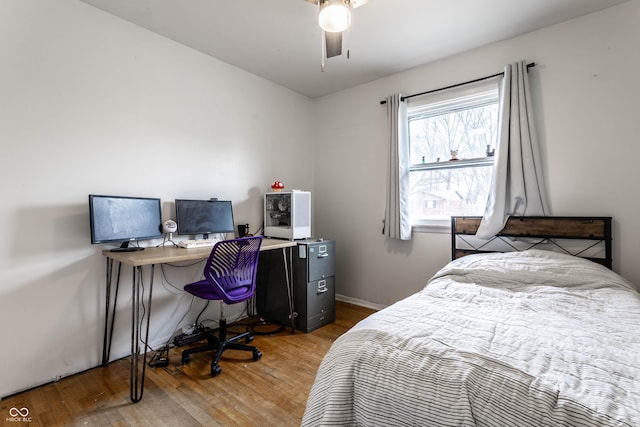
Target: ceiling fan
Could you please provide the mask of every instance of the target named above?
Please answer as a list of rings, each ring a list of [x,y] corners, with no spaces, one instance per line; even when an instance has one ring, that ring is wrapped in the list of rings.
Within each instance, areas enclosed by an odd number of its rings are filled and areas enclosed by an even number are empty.
[[[319,6],[319,16],[318,21],[323,34],[322,43],[322,61],[321,68],[324,72],[324,59],[342,55],[342,36],[344,32],[347,32],[351,23],[351,10],[366,4],[369,0],[304,0],[308,2]],[[347,48],[347,58],[349,58],[349,51]]]

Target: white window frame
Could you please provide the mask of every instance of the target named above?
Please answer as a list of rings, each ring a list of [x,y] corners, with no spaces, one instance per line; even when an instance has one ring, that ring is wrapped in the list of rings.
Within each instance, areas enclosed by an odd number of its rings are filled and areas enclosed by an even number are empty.
[[[422,96],[417,100],[410,100],[407,106],[407,122],[417,116],[441,114],[446,111],[452,111],[471,108],[499,101],[499,87],[497,77],[479,82]],[[480,158],[464,159],[453,162],[443,159],[445,161],[409,164],[409,173],[416,171],[453,169],[493,165],[495,157],[490,156]],[[449,233],[451,226],[450,219],[419,219],[411,218],[412,231],[436,233]]]

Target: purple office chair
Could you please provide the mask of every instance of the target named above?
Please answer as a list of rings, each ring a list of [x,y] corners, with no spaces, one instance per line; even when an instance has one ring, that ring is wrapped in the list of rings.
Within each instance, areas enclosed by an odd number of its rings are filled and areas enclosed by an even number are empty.
[[[262,236],[253,236],[229,240],[220,241],[213,246],[204,269],[204,275],[205,279],[185,286],[184,290],[197,297],[208,300],[220,300],[221,317],[219,324],[219,336],[215,336],[213,332],[207,334],[208,344],[199,347],[188,349],[182,352],[182,363],[186,364],[190,361],[192,353],[216,350],[211,366],[211,375],[215,377],[223,371],[218,364],[224,350],[231,349],[249,351],[253,353],[253,360],[259,360],[262,354],[256,347],[236,342],[243,338],[247,344],[253,340],[253,335],[248,331],[227,338],[226,319],[224,315],[224,304],[233,304],[248,300],[253,297],[256,285],[256,278],[260,247],[262,242]]]

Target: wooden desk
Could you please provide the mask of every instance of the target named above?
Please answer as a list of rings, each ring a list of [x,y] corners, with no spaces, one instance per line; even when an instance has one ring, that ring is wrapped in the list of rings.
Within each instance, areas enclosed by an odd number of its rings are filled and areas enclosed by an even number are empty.
[[[132,319],[130,385],[130,397],[134,403],[141,400],[143,394],[150,318],[154,273],[156,264],[170,263],[184,261],[194,261],[207,259],[211,251],[212,247],[206,247],[186,249],[174,246],[148,247],[141,251],[125,252],[114,252],[105,249],[102,253],[106,258],[106,285],[105,324],[103,346],[102,365],[106,366],[109,362],[111,345],[120,278],[120,272],[123,264],[133,267],[132,278]],[[285,251],[297,245],[294,241],[263,238],[260,251],[281,249]],[[150,267],[148,286],[149,292],[147,305],[143,308],[142,281],[142,269],[145,265]],[[292,292],[290,274],[285,254],[285,274],[287,278],[286,286],[289,296]],[[111,295],[114,284],[113,269],[115,260],[118,266],[115,281],[115,290],[113,301]],[[145,330],[141,331],[145,313],[146,315]],[[144,334],[143,348],[141,353],[141,333]],[[142,367],[139,366],[142,352]]]
[[[187,249],[175,246],[161,246],[155,247],[145,248],[145,250],[129,252],[112,252],[108,250],[101,251],[104,256],[133,267],[158,264],[183,261],[193,261],[207,258],[211,252],[212,247],[204,247]],[[264,238],[263,239],[260,251],[292,247],[298,244],[293,241]]]

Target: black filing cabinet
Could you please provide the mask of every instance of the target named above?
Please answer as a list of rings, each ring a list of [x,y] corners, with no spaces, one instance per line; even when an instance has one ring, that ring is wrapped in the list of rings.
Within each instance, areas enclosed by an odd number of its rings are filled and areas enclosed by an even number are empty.
[[[335,321],[335,244],[334,240],[312,239],[300,240],[294,254],[294,291],[295,327],[300,331],[309,332],[329,323]]]
[[[335,320],[335,242],[330,240],[314,239],[299,240],[297,246],[291,247],[291,258],[284,254],[290,251],[267,250],[260,253],[255,301],[257,314],[269,320],[291,326],[291,312],[289,295],[287,289],[287,276],[284,266],[289,264],[293,274],[292,288],[293,292],[293,313],[295,329],[305,332],[309,332]]]

